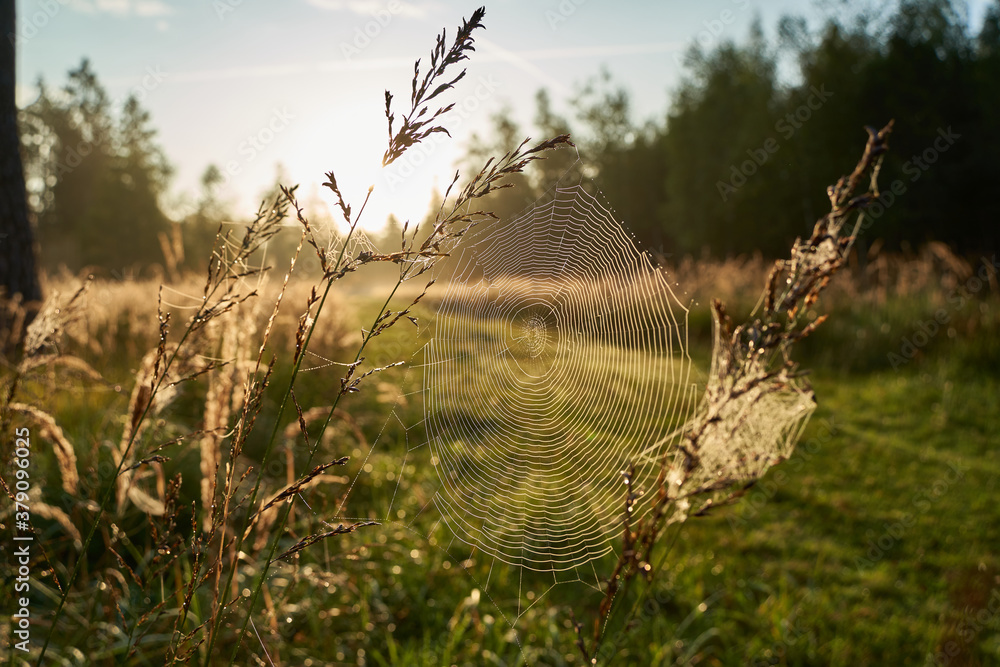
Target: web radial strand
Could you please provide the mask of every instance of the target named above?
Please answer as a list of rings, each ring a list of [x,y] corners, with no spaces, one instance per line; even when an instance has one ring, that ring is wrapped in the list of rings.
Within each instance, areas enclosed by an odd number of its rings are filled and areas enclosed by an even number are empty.
[[[635,488],[654,489],[663,455],[676,447],[676,434],[696,406],[686,342],[687,309],[678,301],[663,276],[637,248],[612,214],[580,186],[560,189],[517,219],[478,229],[455,252],[425,358],[424,391],[428,438],[441,484],[437,502],[454,536],[506,563],[547,572],[575,568],[610,551],[620,535],[625,493],[623,472],[633,463]],[[632,513],[641,517],[650,507],[641,496]]]

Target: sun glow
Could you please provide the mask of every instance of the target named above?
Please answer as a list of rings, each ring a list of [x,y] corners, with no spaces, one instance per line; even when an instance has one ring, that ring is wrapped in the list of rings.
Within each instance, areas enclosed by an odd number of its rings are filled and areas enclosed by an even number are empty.
[[[340,231],[346,231],[348,226],[333,192],[322,185],[328,172],[333,172],[343,196],[360,228],[371,234],[378,234],[384,229],[390,216],[395,216],[401,224],[409,220],[411,227],[427,217],[431,203],[450,184],[460,152],[461,143],[447,138],[414,146],[392,164],[382,167],[382,157],[385,147],[386,130],[384,117],[358,118],[357,112],[348,115],[337,113],[338,119],[308,118],[288,132],[289,136],[280,138],[283,145],[273,153],[281,156],[282,185],[299,184],[299,198],[309,214],[332,220]],[[274,166],[262,162],[251,165],[239,179],[234,178],[230,187],[238,197],[238,190],[260,191],[275,180]]]

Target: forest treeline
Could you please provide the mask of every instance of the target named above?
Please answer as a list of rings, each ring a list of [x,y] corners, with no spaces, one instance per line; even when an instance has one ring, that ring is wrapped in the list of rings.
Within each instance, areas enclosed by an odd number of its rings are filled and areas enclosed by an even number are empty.
[[[463,164],[466,173],[486,156],[508,151],[529,134],[536,137],[572,133],[580,151],[564,150],[542,161],[513,188],[496,192],[492,206],[502,217],[514,215],[556,183],[587,182],[599,188],[640,245],[666,256],[689,254],[725,256],[758,251],[778,256],[830,206],[823,196],[827,185],[852,164],[865,127],[896,119],[891,148],[881,172],[882,202],[873,212],[878,228],[860,239],[862,249],[877,238],[893,251],[941,240],[965,255],[997,251],[999,207],[993,189],[1000,180],[1000,0],[992,2],[979,26],[970,26],[962,5],[944,0],[903,0],[889,8],[843,10],[816,29],[799,17],[782,18],[769,40],[758,22],[745,38],[692,47],[685,56],[685,75],[662,118],[641,122],[633,120],[628,93],[605,74],[578,89],[568,117],[556,113],[545,90],[537,94],[533,128],[519,128],[508,111],[495,115],[490,135],[473,137]],[[202,191],[183,220],[171,220],[164,212],[163,199],[172,171],[157,142],[149,115],[133,97],[116,109],[85,60],[58,94],[41,85],[39,99],[21,111],[20,123],[29,194],[44,267],[77,270],[94,265],[114,270],[157,263],[185,264],[184,256],[204,259],[220,221],[234,219],[215,196],[221,174],[212,166],[205,171]],[[398,230],[392,227],[384,237],[398,240]]]
[[[536,129],[541,136],[570,131],[580,149],[581,162],[574,164],[576,154],[548,160],[546,172],[528,180],[536,187],[527,197],[537,197],[568,167],[564,181],[592,180],[641,244],[666,256],[709,253],[722,256],[761,251],[770,257],[784,254],[792,241],[829,209],[825,188],[854,163],[855,145],[866,137],[863,127],[897,121],[881,173],[882,203],[871,211],[878,223],[858,239],[862,249],[877,238],[890,250],[906,250],[936,239],[965,254],[992,253],[1000,246],[1000,205],[993,189],[1000,180],[1000,1],[991,3],[980,26],[970,27],[963,6],[946,0],[904,0],[891,8],[841,13],[813,31],[802,18],[786,17],[774,28],[778,38],[768,40],[758,23],[743,41],[722,41],[709,50],[694,45],[687,54],[685,76],[665,117],[638,125],[631,119],[628,94],[605,75],[583,88],[574,101],[572,118],[556,116],[544,91],[537,94]],[[494,118],[494,137],[479,140],[472,152],[483,155],[508,145],[523,133],[506,113]],[[505,213],[517,211],[527,202],[514,190],[502,191]]]

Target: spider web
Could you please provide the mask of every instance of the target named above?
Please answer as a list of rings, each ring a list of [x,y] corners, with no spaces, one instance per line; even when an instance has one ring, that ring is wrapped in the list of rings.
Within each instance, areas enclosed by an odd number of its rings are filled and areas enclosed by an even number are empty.
[[[467,236],[455,255],[433,325],[433,338],[424,349],[424,408],[428,442],[440,483],[436,504],[454,537],[509,565],[554,572],[576,569],[610,552],[620,535],[625,493],[623,473],[630,470],[634,488],[654,488],[663,454],[676,446],[680,430],[697,404],[686,340],[687,309],[677,298],[660,270],[636,246],[605,205],[582,186],[558,187],[516,219],[484,227]],[[642,517],[650,507],[641,496],[632,511]]]
[[[436,310],[423,335],[430,338],[411,358],[391,410],[375,440],[352,456],[361,466],[343,495],[345,504],[357,484],[378,486],[387,479],[384,511],[348,519],[380,519],[445,555],[446,564],[457,564],[475,583],[475,600],[482,591],[511,628],[557,585],[574,582],[602,592],[604,569],[594,562],[620,550],[628,473],[635,496],[630,508],[633,523],[650,513],[666,463],[671,495],[697,487],[710,488],[719,479],[750,481],[791,451],[814,405],[810,394],[794,387],[778,395],[756,390],[729,404],[717,427],[706,429],[700,463],[683,482],[674,480],[683,434],[703,414],[716,381],[712,367],[707,388],[703,374],[695,370],[688,352],[688,311],[661,269],[642,251],[591,184],[558,185],[516,217],[473,227],[450,252],[450,259],[436,268],[436,285],[424,301]],[[516,611],[491,596],[491,582],[513,575],[517,583]],[[422,466],[432,466],[437,488],[405,483]],[[684,521],[691,503],[680,497],[668,522]],[[413,424],[405,407],[415,400],[423,401],[423,419]],[[385,473],[377,469],[381,451],[392,461]],[[406,451],[391,454],[394,440]]]

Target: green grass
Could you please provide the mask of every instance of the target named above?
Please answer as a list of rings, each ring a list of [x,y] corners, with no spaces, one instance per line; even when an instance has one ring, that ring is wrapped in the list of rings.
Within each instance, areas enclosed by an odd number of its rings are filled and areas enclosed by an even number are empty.
[[[862,312],[834,313],[852,323],[821,333],[805,352],[819,405],[793,458],[771,471],[735,505],[671,529],[663,541],[663,565],[648,591],[639,586],[620,599],[607,636],[617,644],[611,664],[810,665],[1000,665],[1000,506],[1000,464],[995,425],[1000,388],[995,299],[976,318],[958,311],[959,332],[953,338],[943,331],[910,362],[894,370],[884,356],[926,308],[899,302],[888,332]],[[320,520],[343,516],[377,519],[382,525],[320,542],[289,562],[275,565],[265,588],[270,601],[254,615],[255,627],[275,664],[462,665],[582,665],[571,623],[577,619],[588,635],[601,594],[582,582],[553,585],[553,575],[499,568],[491,574],[492,559],[452,539],[433,509],[422,509],[439,485],[424,438],[418,369],[392,369],[341,404],[366,435],[361,443],[345,423],[336,422],[322,460],[350,454],[349,466],[330,471],[346,479],[317,486],[308,495],[311,511],[300,503],[283,547],[325,527]],[[79,629],[58,638],[57,655],[69,656],[73,646],[105,664],[123,661],[124,636],[114,629],[118,611],[90,592],[111,584],[121,613],[130,622],[161,598],[170,598],[181,569],[164,571],[149,590],[118,589],[117,562],[94,543],[82,582],[71,597],[67,624]],[[108,415],[127,403],[127,392],[49,392],[39,385],[26,388],[25,396],[47,404],[76,444],[82,472],[108,454],[101,438],[116,441],[123,425]],[[134,509],[112,520],[129,535],[131,548],[118,549],[131,566],[151,572],[149,525]],[[62,496],[54,461],[43,455],[34,465],[49,477],[44,494],[49,503],[65,508],[79,525],[91,516],[87,507]],[[307,406],[328,404],[337,379],[336,368],[304,373],[299,398]],[[379,364],[408,357],[419,344],[411,331],[396,327],[372,351],[371,361]],[[185,477],[180,500],[188,504],[197,499],[197,452],[180,449],[166,467],[167,478],[180,471]],[[77,555],[55,522],[37,521],[59,573]],[[144,639],[133,664],[157,664],[168,636],[154,633]],[[377,382],[399,383],[407,397],[394,407],[377,389]],[[196,397],[180,397],[180,422],[197,421]],[[254,635],[244,641],[245,653],[267,665],[260,642]],[[196,597],[190,628],[205,620],[207,599]],[[54,598],[40,595],[33,602],[41,620]],[[126,377],[128,364],[117,359],[106,371]],[[242,590],[256,573],[248,563],[238,584]],[[597,574],[610,572],[610,556],[594,564]],[[625,630],[624,620],[635,604],[637,624]],[[879,337],[858,339],[858,329],[881,331]],[[691,352],[696,361],[705,358],[705,340]],[[850,353],[865,361],[841,365],[837,360]]]
[[[820,367],[812,374],[819,406],[793,459],[774,469],[736,505],[682,525],[646,604],[642,623],[625,637],[616,664],[669,664],[690,650],[707,664],[926,664],[1000,664],[1000,614],[990,613],[990,595],[1000,596],[1000,509],[995,501],[1000,469],[993,419],[999,414],[1000,379],[969,364],[968,357],[996,349],[978,339],[950,341],[944,337],[922,358],[903,367],[845,373],[843,367]],[[582,621],[600,598],[580,585],[559,587],[517,623],[523,651],[484,617],[508,613],[517,596],[517,581],[489,587],[496,606],[483,596],[474,608],[462,609],[462,601],[482,578],[485,564],[474,559],[465,577],[446,570],[447,585],[425,588],[426,571],[404,568],[391,584],[403,600],[436,601],[434,613],[410,633],[373,630],[364,638],[372,655],[385,656],[390,647],[402,664],[437,664],[450,637],[448,621],[463,632],[462,653],[449,655],[456,664],[491,664],[482,655],[500,656],[494,664],[581,664],[568,623],[573,611]],[[390,541],[421,540],[420,535],[395,533]]]

